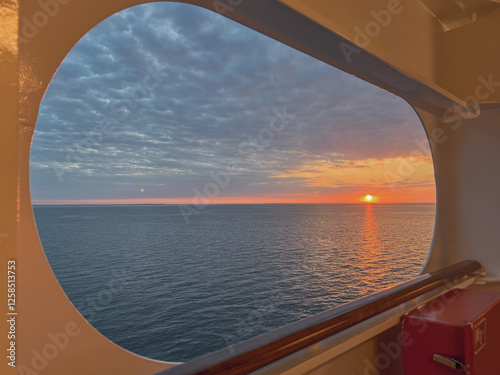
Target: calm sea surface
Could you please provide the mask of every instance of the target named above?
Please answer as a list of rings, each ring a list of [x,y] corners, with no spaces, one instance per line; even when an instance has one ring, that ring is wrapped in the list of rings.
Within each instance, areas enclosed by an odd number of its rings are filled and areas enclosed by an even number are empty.
[[[418,274],[426,259],[432,240],[435,216],[435,204],[361,204],[355,205],[315,204],[281,205],[209,205],[186,222],[177,206],[35,206],[34,210],[39,233],[49,261],[67,295],[84,316],[102,333],[116,343],[135,353],[160,360],[185,361],[412,278]]]

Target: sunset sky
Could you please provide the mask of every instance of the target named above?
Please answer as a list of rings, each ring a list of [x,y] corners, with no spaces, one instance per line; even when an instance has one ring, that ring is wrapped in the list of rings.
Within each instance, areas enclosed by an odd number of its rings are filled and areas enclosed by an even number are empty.
[[[432,162],[422,125],[412,108],[404,101],[382,90],[207,10],[184,4],[154,3],[132,8],[110,17],[90,31],[71,51],[55,75],[41,105],[31,154],[31,188],[34,204],[115,203],[160,203],[204,205],[210,203],[360,203],[367,194],[373,195],[373,202],[435,202],[435,192]]]

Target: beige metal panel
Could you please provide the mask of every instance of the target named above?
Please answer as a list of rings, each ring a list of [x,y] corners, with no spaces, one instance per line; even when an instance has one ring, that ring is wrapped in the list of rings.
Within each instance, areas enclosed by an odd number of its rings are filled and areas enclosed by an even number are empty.
[[[402,327],[400,323],[371,339],[327,362],[307,374],[309,375],[358,374],[403,375],[403,341],[401,337]]]
[[[2,359],[1,372],[6,375],[15,374],[15,368],[8,366],[6,362],[12,362],[12,360],[5,357],[10,356],[11,342],[15,342],[14,347],[17,351],[17,337],[7,336],[11,326],[7,321],[8,303],[7,292],[8,280],[7,275],[8,261],[16,259],[17,237],[17,165],[16,161],[17,151],[17,95],[18,91],[17,70],[18,61],[17,51],[18,1],[5,1],[0,4],[0,15],[2,22],[0,29],[0,111],[1,115],[0,130],[0,255],[0,264],[3,276],[0,280],[1,297],[0,302],[0,310],[2,314],[0,325],[2,348]],[[16,274],[16,281],[19,281],[17,269],[13,269]],[[19,268],[19,262],[16,260],[15,268]],[[18,323],[13,328],[18,328]]]
[[[472,96],[483,102],[500,102],[500,44],[498,38],[500,34],[500,10],[497,3],[494,9],[489,8],[478,13],[477,20],[472,24],[445,33],[439,43],[438,53],[436,62],[437,68],[436,80],[438,84],[447,88],[463,99]],[[490,92],[483,90],[476,92],[477,88],[481,83],[481,77],[486,78],[490,75],[496,84]]]
[[[500,292],[500,282],[483,282],[479,281],[475,283],[468,287],[468,289],[474,289],[488,291],[498,293]]]
[[[445,265],[465,259],[474,259],[480,262],[490,277],[500,277],[500,253],[499,249],[500,237],[500,176],[498,163],[500,159],[500,109],[483,110],[480,116],[474,119],[466,120],[455,114],[450,114],[446,123],[441,117],[437,117],[421,110],[417,110],[426,128],[430,139],[434,161],[437,195],[437,213],[435,234],[431,254],[424,272],[429,272]]]

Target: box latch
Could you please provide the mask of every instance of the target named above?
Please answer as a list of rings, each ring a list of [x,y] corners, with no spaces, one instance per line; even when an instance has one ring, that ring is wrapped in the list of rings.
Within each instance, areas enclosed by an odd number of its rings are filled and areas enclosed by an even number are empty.
[[[460,362],[454,359],[446,357],[442,355],[438,354],[434,354],[433,357],[434,361],[435,361],[449,367],[454,369],[460,372],[464,372],[465,370],[465,366]]]

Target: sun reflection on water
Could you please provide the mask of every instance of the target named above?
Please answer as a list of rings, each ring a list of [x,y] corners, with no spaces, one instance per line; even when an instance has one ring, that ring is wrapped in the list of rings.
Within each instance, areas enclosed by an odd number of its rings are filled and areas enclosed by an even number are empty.
[[[371,204],[367,204],[364,218],[363,229],[363,234],[364,238],[363,241],[364,245],[364,249],[368,252],[376,252],[380,250],[380,240],[376,220],[375,216],[373,212],[373,207]]]
[[[386,267],[384,267],[384,250],[380,240],[380,235],[377,223],[377,219],[372,204],[366,204],[366,209],[363,224],[363,234],[362,247],[360,250],[360,265],[364,274],[363,278],[366,285],[365,291],[368,293],[379,289],[379,285],[380,283],[386,275]]]

